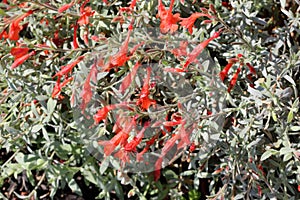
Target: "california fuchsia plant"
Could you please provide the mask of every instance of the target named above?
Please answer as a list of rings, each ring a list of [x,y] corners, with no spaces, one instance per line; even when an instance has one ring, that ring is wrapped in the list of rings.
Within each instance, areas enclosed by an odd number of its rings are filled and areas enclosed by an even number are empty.
[[[118,1],[63,0],[57,1],[4,1],[0,2],[0,38],[2,46],[0,53],[0,95],[1,199],[65,199],[81,197],[85,199],[243,199],[300,199],[299,83],[299,16],[300,3],[296,1],[217,0],[199,1],[180,0]]]

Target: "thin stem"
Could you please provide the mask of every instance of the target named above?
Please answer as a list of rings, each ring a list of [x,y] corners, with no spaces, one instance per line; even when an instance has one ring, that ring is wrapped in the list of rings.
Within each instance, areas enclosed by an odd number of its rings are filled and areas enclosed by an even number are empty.
[[[222,24],[226,29],[227,30],[238,37],[238,38],[242,40],[244,44],[245,44],[253,51],[255,51],[254,47],[249,44],[249,42],[242,37],[241,34],[240,34],[237,32],[231,29],[223,20],[223,19],[218,16],[216,16],[216,20]]]
[[[40,186],[44,180],[46,176],[46,172],[45,170],[42,176],[37,184],[34,188],[30,193],[30,194],[26,196],[24,197],[30,199],[34,194],[38,188],[39,186],[40,188]],[[55,155],[55,151],[54,150],[50,156],[51,161],[52,160],[54,155]],[[14,192],[14,193],[18,194],[15,192]],[[18,195],[21,196],[23,195]]]
[[[15,153],[1,166],[2,169],[13,159],[20,150],[21,149],[17,149]]]

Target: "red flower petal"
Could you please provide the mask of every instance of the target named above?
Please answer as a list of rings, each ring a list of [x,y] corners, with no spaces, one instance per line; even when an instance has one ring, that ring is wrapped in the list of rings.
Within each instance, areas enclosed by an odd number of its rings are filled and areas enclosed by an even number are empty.
[[[229,93],[231,90],[235,85],[237,81],[238,76],[241,70],[241,68],[238,68],[236,72],[231,80],[229,84],[228,91]]]
[[[77,31],[78,27],[77,23],[74,27],[73,34],[73,45],[74,49],[77,49],[79,46],[77,40]]]
[[[140,96],[140,97],[136,103],[136,105],[140,105],[142,109],[147,110],[151,105],[156,104],[156,101],[149,98],[150,91],[149,90],[149,83],[150,79],[151,69],[149,66],[147,69],[147,76],[145,80],[144,78],[144,84],[141,91]]]
[[[52,98],[56,98],[58,94],[59,95],[60,93],[62,88],[68,84],[66,83],[68,83],[73,80],[73,77],[70,77],[66,79],[66,81],[65,79],[63,83],[60,83],[60,78],[58,78],[52,92]]]
[[[177,22],[180,21],[180,14],[178,13],[173,15],[172,13],[172,9],[174,4],[174,0],[171,0],[170,5],[168,10],[166,10],[164,4],[163,6],[162,0],[159,0],[158,11],[158,15],[157,15],[160,19],[161,20],[160,25],[160,29],[162,33],[166,33],[170,31],[172,33],[174,33],[178,28]]]
[[[142,65],[138,62],[137,62],[132,69],[132,70],[123,80],[121,84],[119,90],[121,90],[119,91],[123,93],[130,85],[132,81],[136,75],[138,68]]]
[[[186,62],[183,67],[184,69],[188,67],[189,64],[195,61],[197,57],[212,40],[220,36],[221,31],[217,31],[219,32],[214,33],[214,35],[208,39],[202,42],[198,45],[195,48],[188,56],[188,58]]]
[[[11,65],[11,69],[14,69],[23,63],[30,57],[34,55],[35,55],[35,51],[33,51],[20,57],[16,59],[15,60],[13,64]]]
[[[159,157],[155,164],[154,179],[154,181],[158,181],[160,177],[160,170],[162,166],[163,157]]]
[[[16,19],[12,22],[9,28],[8,38],[11,40],[18,40],[19,38],[19,33],[22,29],[23,27],[20,25],[19,24],[22,20],[33,13],[33,10],[29,10],[28,12],[22,15]]]
[[[108,71],[113,68],[115,67],[119,67],[124,65],[130,58],[130,56],[127,56],[129,40],[130,40],[130,35],[132,31],[132,30],[129,26],[129,29],[127,35],[127,36],[124,42],[120,48],[118,53],[115,55],[110,57],[109,59],[109,63],[104,67],[104,71]]]
[[[10,52],[14,57],[16,59],[17,59],[23,56],[28,53],[29,49],[30,48],[25,47],[27,48],[21,47],[13,47]]]
[[[98,111],[93,117],[95,124],[98,124],[100,121],[105,120],[108,114],[108,112],[109,112],[114,109],[115,109],[115,106],[113,105],[109,105],[107,106],[106,106],[102,108],[99,110]]]
[[[74,3],[72,2],[68,4],[66,4],[62,6],[58,9],[58,12],[61,13],[65,11],[74,5]]]
[[[213,18],[214,17],[208,14],[196,12],[197,13],[193,13],[190,17],[186,18],[181,18],[181,23],[180,21],[181,26],[182,26],[188,29],[189,33],[192,34],[193,32],[193,30],[194,24],[197,19],[197,18],[205,16],[209,18]]]
[[[63,66],[62,65],[61,70],[54,75],[53,78],[57,76],[58,77],[67,76],[72,70],[76,65],[84,59],[84,56],[82,56],[78,57],[74,62],[67,64],[69,65]]]
[[[142,140],[144,136],[144,133],[147,127],[143,127],[134,139],[125,145],[124,149],[127,151],[136,151],[136,147],[139,145]]]
[[[82,102],[80,106],[80,107],[83,113],[85,109],[85,108],[92,98],[92,92],[90,82],[93,78],[96,83],[97,69],[96,61],[92,66],[90,72],[87,77],[83,86],[83,89],[80,95],[82,98]]]
[[[246,63],[246,65],[249,69],[251,73],[255,75],[256,74],[256,70],[255,69],[250,63]]]
[[[232,63],[228,63],[220,73],[221,74],[219,74],[222,81],[224,81],[228,74],[228,72],[232,66],[234,64]]]

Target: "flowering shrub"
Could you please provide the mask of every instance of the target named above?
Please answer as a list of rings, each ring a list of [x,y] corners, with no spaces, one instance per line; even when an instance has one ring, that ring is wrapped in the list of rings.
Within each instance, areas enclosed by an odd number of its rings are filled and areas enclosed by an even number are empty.
[[[299,94],[299,16],[300,3],[296,1],[227,1],[212,0],[204,1],[151,1],[106,1],[73,0],[69,1],[2,1],[0,5],[1,21],[0,37],[2,45],[0,52],[1,60],[0,64],[1,90],[0,102],[1,190],[0,197],[4,199],[65,199],[81,196],[85,199],[103,198],[108,199],[229,199],[257,198],[262,199],[300,199]]]

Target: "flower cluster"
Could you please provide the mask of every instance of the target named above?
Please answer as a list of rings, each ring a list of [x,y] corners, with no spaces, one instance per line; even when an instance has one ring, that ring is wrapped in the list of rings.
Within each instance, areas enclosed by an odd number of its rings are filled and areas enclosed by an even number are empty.
[[[241,67],[244,66],[244,56],[242,54],[238,54],[235,58],[232,58],[228,60],[228,63],[219,74],[222,81],[226,80],[225,79],[228,75],[228,73],[231,68],[235,63],[239,63],[239,66],[236,71],[229,83],[228,89],[228,92],[230,92],[236,84],[239,74],[241,71]],[[255,75],[256,75],[256,71],[254,67],[249,63],[245,63],[249,70],[251,72],[247,74],[247,77],[250,82],[250,87],[254,87],[252,76]]]

